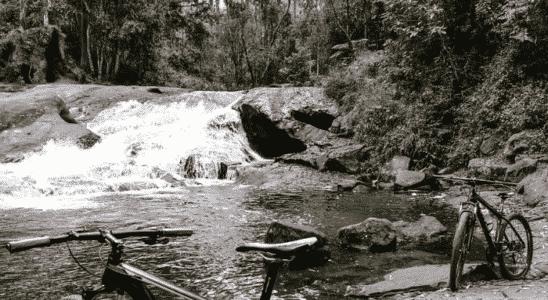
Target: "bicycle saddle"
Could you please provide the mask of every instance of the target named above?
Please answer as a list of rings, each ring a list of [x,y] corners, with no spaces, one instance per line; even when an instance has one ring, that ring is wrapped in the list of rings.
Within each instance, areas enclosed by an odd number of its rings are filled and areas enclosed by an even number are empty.
[[[255,251],[261,251],[268,252],[279,255],[290,256],[294,254],[303,247],[309,247],[316,243],[319,240],[315,237],[306,238],[298,240],[284,243],[271,244],[263,243],[248,243],[243,245],[236,248],[236,251],[240,252]]]

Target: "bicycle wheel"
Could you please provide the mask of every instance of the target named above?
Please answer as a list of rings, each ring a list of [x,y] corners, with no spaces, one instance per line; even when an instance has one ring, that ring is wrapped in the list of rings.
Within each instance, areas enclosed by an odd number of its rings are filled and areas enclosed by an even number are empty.
[[[155,297],[145,285],[138,281],[133,281],[133,282],[125,284],[123,288],[124,294],[119,296],[117,292],[109,292],[101,293],[91,298],[93,300],[155,300]],[[85,300],[81,295],[71,295],[62,298],[59,300]]]
[[[526,219],[521,214],[514,214],[508,218],[509,223],[504,222],[501,228],[501,234],[499,240],[500,253],[499,260],[500,269],[502,276],[506,279],[518,279],[524,276],[529,270],[531,265],[533,252],[533,242],[531,229]]]
[[[453,242],[453,246],[450,270],[450,276],[449,283],[451,291],[457,291],[461,282],[462,273],[466,257],[468,253],[471,239],[473,234],[473,217],[471,212],[464,211],[460,216],[459,223],[458,223]]]

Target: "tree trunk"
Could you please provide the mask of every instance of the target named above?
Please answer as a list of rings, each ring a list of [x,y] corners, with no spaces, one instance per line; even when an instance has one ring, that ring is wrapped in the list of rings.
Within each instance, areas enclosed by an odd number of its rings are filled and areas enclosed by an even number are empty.
[[[244,50],[244,52],[248,68],[249,71],[251,76],[252,82],[252,87],[253,89],[256,85],[256,81],[252,67],[250,62],[246,45],[244,37],[244,33],[242,28],[241,37],[241,39]]]
[[[367,39],[368,37],[368,24],[370,12],[371,10],[369,6],[368,0],[362,0],[364,15],[364,39]]]
[[[112,64],[112,57],[113,56],[109,55],[108,56],[106,67],[105,76],[106,76],[108,80],[109,79],[111,66]]]
[[[24,29],[23,26],[23,21],[25,16],[26,4],[25,0],[20,0],[20,15],[19,19],[20,23],[20,29]]]
[[[100,49],[98,46],[97,49],[97,60],[98,80],[101,81],[102,79],[102,73],[104,58],[104,46]]]
[[[51,7],[51,0],[47,0],[47,4],[46,9],[44,15],[44,26],[48,26],[49,24],[49,11]]]
[[[87,23],[86,36],[87,51],[88,57],[89,65],[90,71],[91,69],[92,76],[95,75],[95,72],[92,57],[90,41],[90,26],[89,22]]]
[[[337,26],[345,35],[349,49],[350,52],[353,53],[353,47],[351,38],[352,34],[349,29],[348,23],[346,27],[345,29],[342,25],[336,9],[334,5],[333,0],[327,0],[328,4],[330,4],[334,15]],[[347,18],[351,17],[349,15],[349,4],[347,0]],[[349,19],[348,18],[347,24],[349,20]]]
[[[114,66],[113,77],[115,80],[118,74],[120,61],[121,54],[122,56],[122,51],[119,49],[117,49],[116,52],[115,62]]]
[[[83,13],[81,14],[80,15],[80,26],[79,31],[80,49],[81,53],[80,58],[80,67],[84,70],[88,69],[87,68],[87,53],[86,36],[85,29],[87,28],[86,23],[86,18],[84,13]]]
[[[288,0],[288,5],[286,10],[279,21],[276,27],[273,31],[271,36],[272,36],[267,46],[269,51],[270,50],[271,50],[276,40],[278,32],[284,19],[288,14],[290,10],[291,2],[291,0]],[[264,84],[264,79],[271,65],[272,61],[272,55],[276,55],[274,54],[269,54],[268,57],[266,66],[263,71],[260,78],[259,79],[260,83]]]
[[[89,8],[86,2],[83,0],[80,3],[80,26],[79,30],[80,50],[81,50],[80,57],[80,68],[87,72],[90,68],[89,63],[89,53],[88,55],[89,47],[88,43],[90,39],[87,37],[89,25]]]

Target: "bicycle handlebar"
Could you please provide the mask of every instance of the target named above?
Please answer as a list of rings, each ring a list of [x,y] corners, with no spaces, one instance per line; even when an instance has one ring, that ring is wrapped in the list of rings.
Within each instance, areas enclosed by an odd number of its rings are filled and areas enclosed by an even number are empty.
[[[5,246],[10,253],[18,252],[40,247],[46,247],[51,245],[69,241],[70,240],[92,240],[103,241],[104,237],[102,233],[97,231],[98,232],[78,232],[76,235],[69,233],[51,237],[48,236],[28,239],[18,241],[8,242]],[[192,230],[183,228],[160,228],[162,229],[140,230],[133,230],[111,231],[112,235],[116,238],[123,238],[145,236],[190,236],[194,233]]]

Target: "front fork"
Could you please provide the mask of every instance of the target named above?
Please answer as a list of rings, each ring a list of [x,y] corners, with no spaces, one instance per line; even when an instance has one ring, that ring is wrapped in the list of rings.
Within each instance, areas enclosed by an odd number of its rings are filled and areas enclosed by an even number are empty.
[[[465,211],[471,212],[473,217],[471,226],[475,229],[475,223],[476,217],[486,238],[488,245],[487,253],[486,254],[486,258],[490,266],[493,267],[494,265],[494,260],[498,253],[498,247],[493,241],[491,237],[490,232],[482,212],[479,206],[479,203],[475,203],[468,201],[461,203],[460,214]],[[495,237],[497,241],[500,233],[501,224],[500,219],[497,219],[497,223]],[[468,250],[471,243],[472,235],[470,235],[468,243]]]

